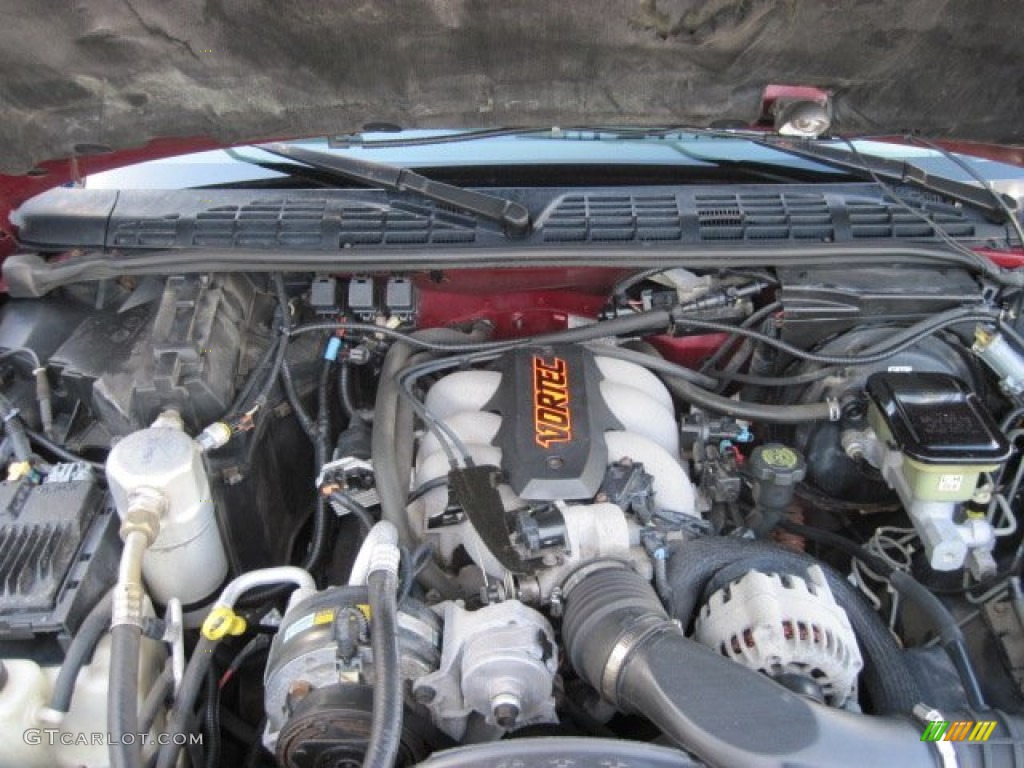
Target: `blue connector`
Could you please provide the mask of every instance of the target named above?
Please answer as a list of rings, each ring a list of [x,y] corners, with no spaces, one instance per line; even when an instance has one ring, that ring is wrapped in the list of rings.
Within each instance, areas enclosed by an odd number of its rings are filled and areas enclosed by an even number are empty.
[[[328,341],[324,354],[324,359],[328,360],[333,362],[337,360],[342,344],[341,339],[335,336]]]

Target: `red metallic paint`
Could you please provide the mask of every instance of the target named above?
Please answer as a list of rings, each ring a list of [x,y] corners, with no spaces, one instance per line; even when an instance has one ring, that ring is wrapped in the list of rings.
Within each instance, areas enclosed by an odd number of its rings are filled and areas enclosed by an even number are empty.
[[[463,270],[415,277],[420,299],[419,324],[430,327],[463,323],[477,319],[486,319],[494,324],[496,339],[543,333],[565,329],[570,318],[595,319],[605,304],[614,284],[633,270],[610,268],[524,268],[512,270]],[[655,336],[650,340],[666,358],[684,365],[696,367],[715,351],[726,337],[724,333],[687,337]]]
[[[571,316],[592,319],[598,316],[614,283],[630,271],[607,268],[524,268],[495,270],[464,270],[420,275],[415,278],[420,298],[419,322],[426,327],[467,322],[477,319],[487,319],[494,323],[496,339],[548,332],[566,328]]]

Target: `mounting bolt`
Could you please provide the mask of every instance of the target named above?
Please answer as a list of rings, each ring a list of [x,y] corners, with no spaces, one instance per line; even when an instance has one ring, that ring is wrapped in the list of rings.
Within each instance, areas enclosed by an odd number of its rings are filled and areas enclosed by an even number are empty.
[[[493,712],[497,725],[504,728],[509,728],[514,726],[519,715],[519,708],[513,704],[508,703],[498,705]]]
[[[289,686],[287,694],[287,702],[289,709],[293,707],[305,698],[313,689],[311,683],[305,680],[297,680],[292,682]]]
[[[511,694],[500,694],[492,699],[492,712],[496,723],[499,727],[506,728],[510,728],[514,726],[520,714],[520,702],[518,696]]]

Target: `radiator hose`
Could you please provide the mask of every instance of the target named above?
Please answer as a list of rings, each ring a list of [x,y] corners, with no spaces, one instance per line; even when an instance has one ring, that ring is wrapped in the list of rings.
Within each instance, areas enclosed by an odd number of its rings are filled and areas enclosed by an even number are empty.
[[[983,749],[969,743],[921,741],[923,724],[908,717],[853,714],[812,701],[686,637],[678,624],[672,621],[648,582],[619,562],[608,562],[606,567],[595,567],[567,583],[563,633],[567,654],[574,669],[608,701],[622,711],[646,717],[670,739],[713,766],[740,766],[747,768],[790,768],[827,765],[837,768],[853,768],[868,765],[899,765],[905,768],[934,768],[938,765],[983,766],[1018,766],[1024,764],[1024,753],[1019,748],[1024,728],[1022,718],[988,710],[981,719],[998,721],[997,732]],[[976,719],[968,714],[954,719]],[[954,763],[947,761],[952,748]]]

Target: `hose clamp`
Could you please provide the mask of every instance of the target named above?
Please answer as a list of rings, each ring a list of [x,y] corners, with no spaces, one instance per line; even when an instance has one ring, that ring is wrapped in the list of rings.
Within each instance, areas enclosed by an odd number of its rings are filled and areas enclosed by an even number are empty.
[[[840,420],[842,415],[842,410],[838,399],[829,397],[826,401],[829,408],[829,422],[836,422]]]
[[[135,626],[142,629],[146,610],[146,594],[139,583],[115,585],[112,602],[112,614],[111,627],[125,625]]]
[[[653,635],[666,630],[680,631],[678,625],[663,615],[649,613],[636,619],[618,638],[605,663],[600,684],[600,693],[610,702],[617,703],[618,680],[627,659],[635,649]]]

